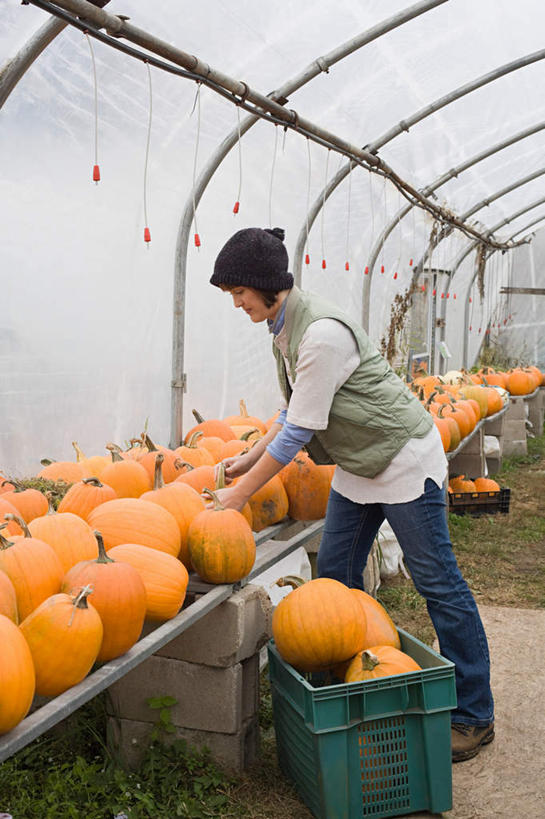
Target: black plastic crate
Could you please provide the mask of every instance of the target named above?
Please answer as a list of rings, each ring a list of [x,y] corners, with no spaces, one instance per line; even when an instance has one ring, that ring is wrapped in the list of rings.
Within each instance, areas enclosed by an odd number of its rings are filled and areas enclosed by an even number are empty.
[[[449,511],[455,514],[461,515],[468,514],[476,516],[501,513],[505,514],[509,512],[510,500],[510,488],[503,488],[498,491],[476,492],[455,492],[449,493]]]

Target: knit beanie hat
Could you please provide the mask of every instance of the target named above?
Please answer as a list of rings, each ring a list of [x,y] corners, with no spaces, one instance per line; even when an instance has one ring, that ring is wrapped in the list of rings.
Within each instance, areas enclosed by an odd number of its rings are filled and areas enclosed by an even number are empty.
[[[229,287],[243,286],[263,290],[279,291],[292,288],[294,283],[292,274],[288,272],[288,254],[283,243],[284,231],[280,228],[267,229],[247,228],[238,231],[226,242],[217,257],[210,283],[216,286],[225,285]]]

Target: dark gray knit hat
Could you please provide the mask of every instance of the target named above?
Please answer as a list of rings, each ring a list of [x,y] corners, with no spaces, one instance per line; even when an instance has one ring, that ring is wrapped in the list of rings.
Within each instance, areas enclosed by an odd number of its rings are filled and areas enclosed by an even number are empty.
[[[288,254],[283,243],[284,231],[280,228],[267,229],[255,228],[246,228],[238,231],[226,242],[217,257],[210,283],[216,286],[224,285],[230,287],[242,286],[263,290],[279,291],[292,288],[294,283],[292,274],[288,272]]]

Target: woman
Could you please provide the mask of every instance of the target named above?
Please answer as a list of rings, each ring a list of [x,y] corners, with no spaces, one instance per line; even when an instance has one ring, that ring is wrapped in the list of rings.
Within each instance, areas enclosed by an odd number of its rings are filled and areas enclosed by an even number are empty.
[[[285,405],[269,432],[245,454],[225,460],[227,480],[241,477],[236,485],[219,491],[223,505],[240,510],[252,494],[289,463],[303,445],[317,463],[336,463],[317,563],[318,575],[335,578],[350,587],[363,588],[362,579],[367,557],[380,525],[386,518],[397,537],[416,588],[424,597],[439,640],[441,654],[455,663],[458,704],[452,715],[453,761],[469,759],[494,738],[493,700],[490,688],[488,645],[475,601],[457,566],[448,532],[443,486],[448,468],[440,437],[429,414],[372,345],[360,326],[333,304],[294,286],[281,229],[249,228],[236,232],[223,247],[216,260],[211,283],[230,293],[235,306],[243,309],[254,323],[267,322],[273,338],[273,350]]]

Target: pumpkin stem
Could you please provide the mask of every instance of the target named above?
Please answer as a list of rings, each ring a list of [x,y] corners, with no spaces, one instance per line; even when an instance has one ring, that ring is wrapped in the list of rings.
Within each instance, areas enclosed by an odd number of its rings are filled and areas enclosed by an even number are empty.
[[[192,413],[197,423],[203,423],[205,420],[203,416],[195,409],[192,409]]]
[[[246,418],[247,418],[249,414],[246,407],[244,399],[240,399],[239,404],[239,409],[241,417]]]
[[[217,490],[225,488],[226,484],[225,483],[225,465],[222,461],[218,465],[215,489]]]
[[[215,492],[207,488],[203,488],[202,494],[210,497],[214,502],[214,511],[220,511],[226,509],[221,503]]]
[[[293,589],[297,588],[303,585],[307,582],[305,579],[300,576],[292,575],[289,575],[278,578],[272,585],[277,585],[280,587],[291,585]]]
[[[174,466],[176,470],[180,470],[184,469],[185,473],[191,471],[196,468],[191,464],[187,462],[180,458],[176,458],[174,461]]]
[[[258,433],[260,431],[255,427],[250,429],[245,432],[240,436],[240,440],[247,441],[249,440],[250,436],[254,434],[254,433]]]
[[[9,540],[2,534],[1,530],[7,527],[7,523],[2,523],[4,524],[0,524],[0,552],[10,547],[15,545],[15,542]]]
[[[164,454],[159,451],[155,457],[154,482],[154,490],[158,490],[163,488],[165,486],[162,471],[162,466],[164,459]]]
[[[54,508],[53,493],[49,490],[44,493],[46,498],[48,502],[48,510],[47,514],[49,515],[53,514],[57,514],[55,507]]]
[[[73,601],[73,607],[70,619],[68,625],[69,628],[72,624],[76,610],[76,608],[87,609],[88,607],[87,599],[88,595],[92,593],[94,589],[92,585],[86,585],[80,589],[79,593],[75,597]]]
[[[119,446],[118,448],[116,444],[108,443],[105,448],[109,450],[111,454],[113,464],[114,463],[124,461],[120,453]]]
[[[3,516],[5,520],[12,520],[20,526],[23,531],[25,538],[31,538],[32,536],[30,531],[26,523],[23,518],[19,516],[12,513],[7,513]]]
[[[73,441],[72,444],[76,454],[76,460],[78,463],[86,459],[85,455],[80,448],[77,441]]]
[[[142,440],[144,445],[147,447],[148,451],[157,452],[158,450],[157,446],[156,446],[147,433],[143,433],[143,438]]]
[[[96,538],[98,546],[98,557],[95,562],[99,563],[103,563],[116,562],[106,554],[103,538],[101,532],[97,530],[94,530],[94,534]]]
[[[14,491],[16,492],[20,492],[25,490],[25,487],[23,486],[19,483],[14,480],[6,479],[2,481],[1,485],[2,487],[7,484],[11,485],[14,487]]]
[[[193,433],[190,437],[188,441],[185,445],[190,448],[198,448],[196,442],[203,436],[203,432],[200,430]]]
[[[362,664],[362,669],[365,671],[372,671],[380,663],[379,658],[368,649],[363,651],[361,656]]]
[[[93,477],[83,478],[81,482],[87,485],[89,484],[98,487],[102,487],[103,485],[100,480],[96,477],[92,476]]]
[[[45,467],[46,466],[48,466],[57,462],[53,459],[45,458],[41,458],[40,461],[41,465]]]

